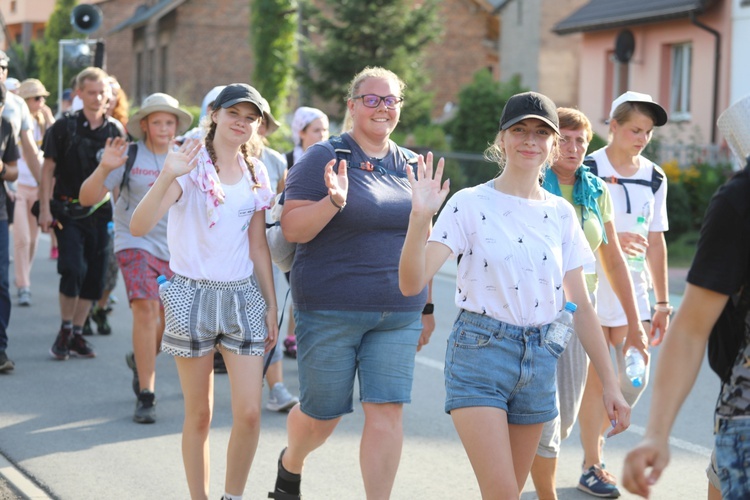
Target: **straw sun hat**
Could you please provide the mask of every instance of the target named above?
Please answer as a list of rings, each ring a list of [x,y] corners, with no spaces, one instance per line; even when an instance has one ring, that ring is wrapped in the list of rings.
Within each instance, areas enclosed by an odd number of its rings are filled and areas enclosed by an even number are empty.
[[[42,96],[46,97],[50,95],[40,80],[31,78],[29,78],[20,83],[20,85],[18,88],[18,95],[23,98],[26,99],[34,97]]]
[[[192,123],[192,115],[184,109],[180,108],[178,100],[173,97],[163,93],[155,93],[148,96],[144,99],[140,108],[136,113],[132,115],[127,124],[127,131],[135,139],[143,139],[144,134],[140,124],[142,119],[155,112],[168,112],[178,117],[178,124],[176,134],[179,135],[187,131]]]

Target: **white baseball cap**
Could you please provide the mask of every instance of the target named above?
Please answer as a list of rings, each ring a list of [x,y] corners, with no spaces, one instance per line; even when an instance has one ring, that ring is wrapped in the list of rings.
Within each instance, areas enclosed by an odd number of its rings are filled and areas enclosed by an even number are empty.
[[[636,102],[645,104],[654,111],[656,118],[655,126],[661,126],[667,123],[668,117],[666,110],[660,105],[654,101],[651,95],[646,94],[633,91],[627,91],[613,101],[609,117],[612,119],[618,107],[627,102]]]

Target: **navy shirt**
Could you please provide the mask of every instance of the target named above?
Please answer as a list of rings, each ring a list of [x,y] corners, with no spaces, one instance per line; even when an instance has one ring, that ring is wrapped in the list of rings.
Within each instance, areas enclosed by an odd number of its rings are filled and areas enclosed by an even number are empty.
[[[421,311],[426,301],[426,289],[415,297],[404,297],[398,287],[398,266],[411,211],[411,189],[406,177],[355,168],[348,168],[349,189],[345,209],[336,215],[310,242],[298,245],[291,273],[291,283],[295,306],[300,310],[331,310],[385,312],[404,312]],[[325,164],[336,157],[333,146],[327,141],[311,146],[289,171],[286,187],[285,199],[318,201],[329,196],[324,177]],[[391,141],[389,154],[379,162],[385,169],[406,174],[406,159]],[[349,135],[343,134],[344,138],[352,152],[349,166],[357,166],[368,161],[377,164],[378,160],[369,158]]]

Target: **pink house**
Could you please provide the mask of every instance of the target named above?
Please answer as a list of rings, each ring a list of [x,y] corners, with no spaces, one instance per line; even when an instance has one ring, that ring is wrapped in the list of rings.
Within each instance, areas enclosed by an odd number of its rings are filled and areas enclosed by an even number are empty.
[[[700,146],[719,144],[721,140],[715,127],[716,117],[729,105],[732,13],[732,0],[592,0],[555,25],[554,30],[557,34],[582,33],[580,79],[578,94],[579,107],[592,120],[596,132],[606,138],[610,106],[613,99],[626,90],[633,90],[650,94],[668,110],[670,122],[654,134],[664,144],[680,144]]]

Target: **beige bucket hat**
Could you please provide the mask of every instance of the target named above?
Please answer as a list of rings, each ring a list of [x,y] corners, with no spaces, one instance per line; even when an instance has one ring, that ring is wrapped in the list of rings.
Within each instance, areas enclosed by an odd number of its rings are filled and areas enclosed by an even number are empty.
[[[18,88],[18,95],[24,99],[41,96],[48,97],[50,94],[46,89],[40,80],[31,78],[29,78],[20,83],[20,85]]]
[[[748,95],[733,104],[720,115],[717,121],[718,128],[733,152],[743,164],[750,153],[750,95]]]
[[[140,109],[131,116],[127,124],[127,132],[134,138],[139,140],[143,138],[143,131],[140,125],[141,120],[150,114],[156,112],[165,112],[173,114],[178,118],[178,123],[176,135],[186,132],[192,123],[192,115],[187,111],[179,107],[179,101],[172,96],[162,93],[155,93],[146,97],[142,102]]]

